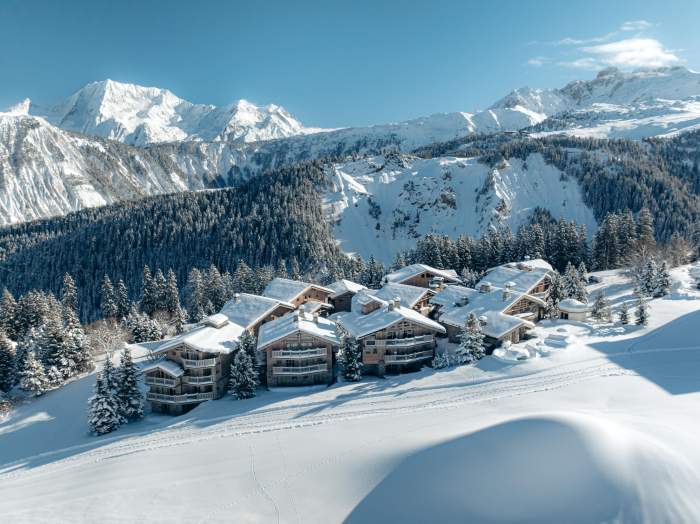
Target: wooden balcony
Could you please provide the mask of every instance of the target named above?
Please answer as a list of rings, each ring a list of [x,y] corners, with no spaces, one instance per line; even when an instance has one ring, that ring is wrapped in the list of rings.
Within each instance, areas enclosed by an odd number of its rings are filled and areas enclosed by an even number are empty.
[[[195,360],[182,358],[182,364],[184,368],[194,369],[199,368],[211,367],[215,367],[218,359],[214,358]]]
[[[206,376],[190,376],[184,375],[182,379],[184,383],[197,385],[214,384],[214,375]]]
[[[318,365],[304,366],[294,366],[290,367],[282,366],[275,366],[272,368],[273,372],[273,375],[304,375],[309,374],[324,373],[328,371],[328,364],[316,364]]]
[[[327,352],[326,348],[321,347],[319,348],[296,349],[272,350],[271,357],[279,359],[299,359],[325,357]]]
[[[146,399],[149,401],[153,401],[165,403],[178,404],[195,403],[214,399],[214,392],[204,393],[196,393],[176,395],[171,395],[147,392]]]
[[[145,384],[149,385],[153,385],[171,387],[176,387],[178,384],[178,380],[171,378],[154,377],[146,375],[144,380]]]
[[[385,339],[367,340],[365,343],[366,346],[374,347],[397,348],[404,348],[434,342],[434,337],[430,334],[426,335],[404,338],[390,339]]]
[[[384,360],[386,364],[404,364],[416,362],[422,360],[431,359],[434,357],[434,353],[431,349],[430,351],[421,351],[412,353],[402,354],[385,354]]]

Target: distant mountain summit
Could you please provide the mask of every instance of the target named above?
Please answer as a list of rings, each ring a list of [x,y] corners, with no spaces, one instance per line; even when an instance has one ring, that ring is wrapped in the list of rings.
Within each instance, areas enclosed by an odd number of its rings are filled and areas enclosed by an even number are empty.
[[[294,136],[307,132],[303,125],[281,106],[271,104],[260,108],[244,99],[225,107],[201,104],[194,104],[178,97],[169,90],[105,80],[90,83],[63,101],[49,108],[38,107],[32,104],[28,109],[29,114],[42,117],[55,126],[67,130],[110,139],[137,146],[155,143],[189,141],[228,141],[249,142]]]

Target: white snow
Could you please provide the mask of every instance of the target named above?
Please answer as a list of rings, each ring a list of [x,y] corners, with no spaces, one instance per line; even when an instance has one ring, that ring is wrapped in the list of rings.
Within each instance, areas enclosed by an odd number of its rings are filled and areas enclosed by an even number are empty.
[[[425,264],[411,264],[384,276],[386,281],[392,283],[397,283],[401,284],[405,281],[411,278],[426,272],[436,276],[442,277],[447,283],[459,283],[460,281],[455,271],[453,270],[442,270],[434,268]]]
[[[311,288],[314,288],[331,294],[333,290],[319,285],[291,279],[277,277],[270,281],[263,291],[262,296],[272,298],[281,301],[288,302],[292,301],[305,291]]]
[[[648,327],[583,324],[559,320],[536,327],[542,336],[560,333],[571,337],[567,347],[544,358],[529,359],[514,365],[488,356],[473,366],[434,370],[312,389],[278,388],[247,401],[220,400],[204,403],[186,415],[174,418],[153,414],[102,438],[87,435],[84,404],[92,393],[93,375],[16,408],[0,426],[0,513],[7,522],[313,522],[494,522],[572,523],[605,522],[697,522],[700,461],[698,406],[700,402],[700,350],[696,339],[700,315],[700,293],[689,286],[693,281],[685,268],[672,271],[675,287],[671,297],[650,300],[651,322]],[[631,281],[618,272],[607,272],[603,283],[589,290],[605,289],[615,307],[633,299]]]
[[[363,314],[354,310],[350,312],[341,312],[334,315],[335,321],[348,331],[354,338],[361,338],[377,331],[384,329],[404,320],[418,324],[431,330],[437,333],[445,333],[445,328],[436,322],[424,316],[418,312],[406,306],[394,307],[390,309],[387,305],[385,305],[367,314]]]
[[[299,332],[310,335],[334,344],[340,344],[340,338],[335,322],[329,319],[301,311],[296,311],[266,323],[261,326],[258,337],[258,349],[262,349],[272,343],[290,335]]]

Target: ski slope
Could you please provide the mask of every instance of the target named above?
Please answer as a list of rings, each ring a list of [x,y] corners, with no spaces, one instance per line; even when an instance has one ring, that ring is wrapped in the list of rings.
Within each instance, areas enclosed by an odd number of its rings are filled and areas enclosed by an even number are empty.
[[[687,267],[673,271],[674,291],[669,297],[652,301],[649,327],[586,324],[562,321],[541,323],[536,330],[542,339],[552,333],[566,335],[571,343],[545,357],[509,364],[488,356],[476,366],[434,370],[383,379],[366,378],[358,384],[340,383],[330,388],[276,389],[248,401],[220,400],[204,404],[183,417],[152,416],[101,438],[86,435],[85,406],[95,377],[87,377],[20,407],[0,424],[0,512],[6,522],[355,522],[513,522],[698,522],[700,509],[696,494],[700,485],[700,451],[696,444],[700,382],[700,347],[695,330],[700,318],[700,293],[692,289]],[[618,272],[607,272],[591,292],[603,287],[615,307],[632,296],[630,281]]]

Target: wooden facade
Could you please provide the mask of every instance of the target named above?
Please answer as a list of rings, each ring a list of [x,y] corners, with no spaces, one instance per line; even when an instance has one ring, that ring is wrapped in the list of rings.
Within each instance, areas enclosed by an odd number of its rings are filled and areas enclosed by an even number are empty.
[[[435,347],[435,331],[420,324],[405,319],[397,322],[390,326],[359,338],[358,341],[362,350],[362,359],[365,373],[382,376],[386,373],[395,374],[419,369],[425,364],[431,362],[434,357]]]
[[[271,387],[284,386],[302,386],[333,383],[335,379],[336,358],[338,346],[328,341],[298,330],[257,350],[263,354],[261,361],[265,367],[267,385]]]
[[[304,303],[311,301],[315,301],[327,304],[330,304],[330,296],[333,292],[314,286],[310,286],[291,300],[289,302],[297,308]]]
[[[169,360],[180,365],[185,372],[180,376],[175,377],[162,368],[151,369],[144,373],[144,380],[149,389],[146,397],[154,411],[172,414],[180,414],[185,413],[203,401],[221,398],[227,391],[229,373],[231,361],[231,355],[222,353],[209,353],[191,349],[185,343],[168,350],[165,356]]]
[[[352,298],[356,294],[350,291],[344,293],[330,299],[333,306],[335,312],[344,311],[351,311]]]

